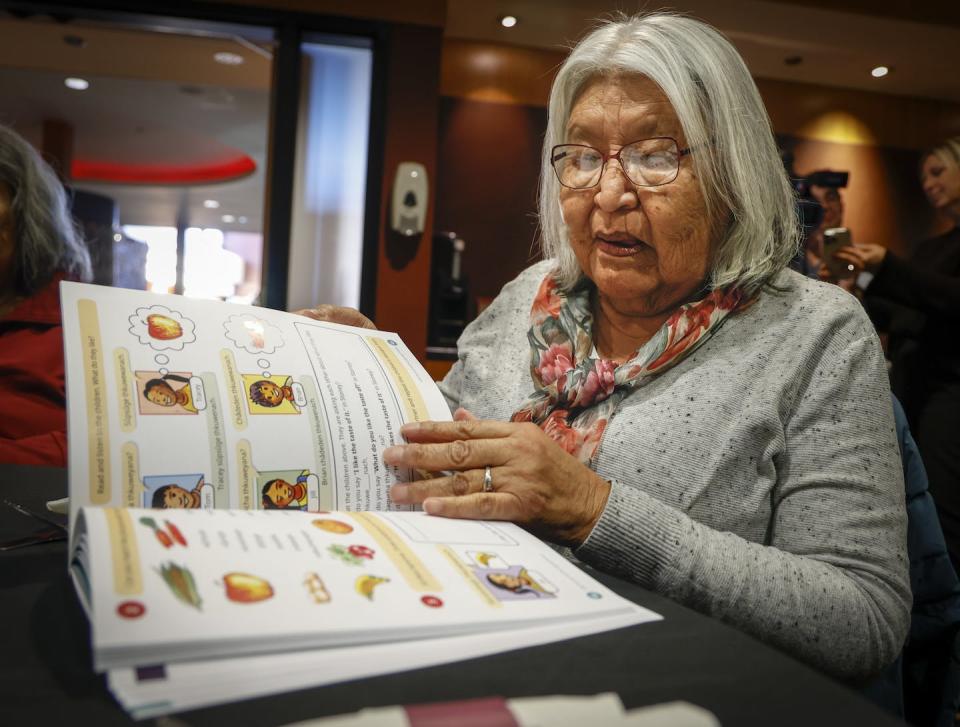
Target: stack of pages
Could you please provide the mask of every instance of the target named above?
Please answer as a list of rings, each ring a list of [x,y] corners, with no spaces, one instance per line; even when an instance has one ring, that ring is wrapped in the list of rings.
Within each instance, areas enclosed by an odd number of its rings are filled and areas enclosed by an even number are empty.
[[[406,421],[450,418],[447,403],[427,374],[396,335],[327,324],[280,312],[64,282],[62,292],[67,367],[71,501],[70,570],[91,623],[95,668],[108,673],[109,686],[125,708],[140,717],[462,659],[618,628],[660,618],[609,591],[547,545],[512,524],[438,519],[391,506],[388,486],[415,475],[383,464],[382,449],[400,442],[399,427]]]

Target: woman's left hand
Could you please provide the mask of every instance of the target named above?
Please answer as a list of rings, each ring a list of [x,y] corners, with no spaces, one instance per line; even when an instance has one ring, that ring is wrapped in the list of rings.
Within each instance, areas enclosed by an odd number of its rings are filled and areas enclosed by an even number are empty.
[[[390,498],[397,504],[422,504],[426,513],[446,517],[512,521],[545,538],[567,545],[578,545],[586,539],[602,513],[610,492],[610,484],[560,447],[534,424],[478,420],[463,409],[457,411],[454,422],[421,422],[404,425],[400,430],[409,443],[385,449],[384,459],[387,464],[435,472],[450,471],[450,475],[393,485]],[[485,469],[491,467],[492,491],[483,492]]]

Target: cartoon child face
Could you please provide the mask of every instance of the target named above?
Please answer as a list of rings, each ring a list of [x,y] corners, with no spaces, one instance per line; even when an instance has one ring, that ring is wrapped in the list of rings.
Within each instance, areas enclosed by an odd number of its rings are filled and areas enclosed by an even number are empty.
[[[264,497],[269,499],[278,509],[285,509],[294,499],[294,487],[283,479],[275,479],[269,483],[268,487],[264,493]]]
[[[149,382],[144,392],[145,398],[152,403],[167,407],[174,406],[177,402],[177,396],[172,387],[164,381],[156,379]]]
[[[163,494],[163,507],[170,509],[194,508],[193,499],[190,492],[176,485],[170,485],[165,490]]]
[[[284,393],[282,389],[271,381],[264,380],[260,380],[251,385],[251,394],[255,401],[263,406],[276,407],[284,401]]]

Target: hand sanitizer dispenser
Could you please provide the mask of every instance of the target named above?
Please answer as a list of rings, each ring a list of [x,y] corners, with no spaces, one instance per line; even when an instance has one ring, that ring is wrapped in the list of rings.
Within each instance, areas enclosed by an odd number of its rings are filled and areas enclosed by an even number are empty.
[[[397,233],[406,237],[420,236],[424,232],[427,209],[428,182],[426,170],[422,164],[414,162],[401,162],[398,166],[393,188],[391,215],[391,227]]]

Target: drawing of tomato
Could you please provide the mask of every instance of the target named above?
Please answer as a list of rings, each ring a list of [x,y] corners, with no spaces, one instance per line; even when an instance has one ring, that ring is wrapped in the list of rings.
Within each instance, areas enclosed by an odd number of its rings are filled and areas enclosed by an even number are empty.
[[[226,597],[231,601],[241,603],[253,603],[273,598],[274,590],[269,582],[257,576],[245,573],[233,572],[224,575],[223,580],[226,590]]]
[[[183,330],[180,324],[175,320],[167,316],[160,314],[152,314],[147,317],[147,327],[148,333],[152,338],[160,340],[169,340],[177,338],[183,334]]]
[[[352,545],[347,548],[349,553],[359,558],[372,559],[375,554],[375,550],[363,545]]]
[[[443,601],[438,597],[431,595],[426,595],[421,598],[422,603],[427,606],[433,608],[437,608],[442,607]]]

